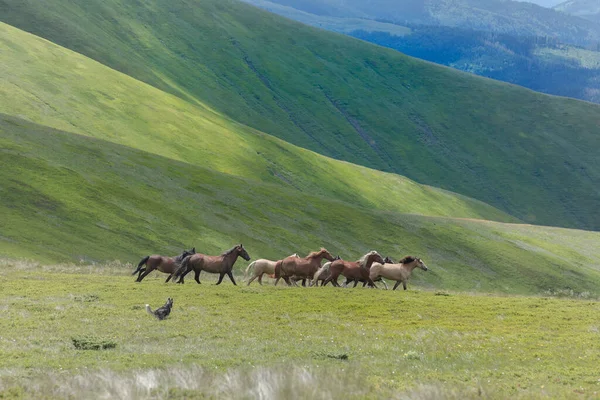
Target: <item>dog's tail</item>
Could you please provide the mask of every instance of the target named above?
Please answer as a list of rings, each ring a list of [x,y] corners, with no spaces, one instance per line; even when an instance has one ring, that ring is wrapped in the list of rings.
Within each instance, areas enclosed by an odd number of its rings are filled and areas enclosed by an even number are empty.
[[[134,275],[139,272],[142,268],[143,264],[144,266],[148,260],[149,260],[150,256],[147,256],[143,258],[138,265],[136,270],[131,274]]]
[[[244,280],[246,280],[248,276],[248,274],[251,268],[253,268],[256,262],[257,261],[253,261],[253,262],[249,264],[244,273]]]
[[[155,315],[151,308],[149,304],[146,304],[145,306],[146,310],[150,315],[155,316]]]

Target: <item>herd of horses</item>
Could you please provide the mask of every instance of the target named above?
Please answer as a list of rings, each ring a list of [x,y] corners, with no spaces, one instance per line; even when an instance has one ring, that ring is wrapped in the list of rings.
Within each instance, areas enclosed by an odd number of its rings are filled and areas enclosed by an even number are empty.
[[[262,286],[262,275],[267,274],[275,279],[275,285],[282,279],[290,286],[298,286],[297,282],[301,281],[303,286],[314,286],[331,284],[337,287],[341,286],[338,281],[341,275],[345,278],[344,287],[354,282],[354,288],[359,283],[377,289],[375,282],[381,281],[387,290],[387,285],[383,278],[395,281],[394,290],[402,283],[404,290],[407,290],[407,281],[416,267],[428,271],[427,266],[420,258],[408,255],[395,264],[389,257],[384,258],[375,250],[369,252],[356,261],[347,261],[333,255],[323,247],[319,251],[311,252],[305,258],[294,254],[277,261],[259,259],[249,264],[244,275],[248,285],[257,279]],[[200,275],[202,271],[219,274],[218,286],[222,281],[226,274],[233,284],[237,286],[233,274],[233,267],[239,256],[250,262],[250,257],[243,245],[239,244],[217,256],[196,253],[195,248],[183,251],[180,255],[173,257],[154,255],[144,257],[139,263],[132,275],[139,274],[135,282],[140,282],[150,273],[155,270],[168,274],[167,280],[183,284],[185,276],[194,270],[194,280],[200,285]],[[328,261],[322,265],[323,259]]]

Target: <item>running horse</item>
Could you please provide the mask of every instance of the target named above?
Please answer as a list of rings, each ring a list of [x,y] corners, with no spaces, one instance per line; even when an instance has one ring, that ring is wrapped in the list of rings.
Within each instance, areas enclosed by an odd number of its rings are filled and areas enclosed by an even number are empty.
[[[330,282],[335,286],[339,287],[340,286],[337,280],[340,275],[344,275],[349,280],[359,280],[364,281],[371,287],[376,287],[369,275],[369,270],[374,262],[382,263],[385,261],[377,251],[372,250],[364,255],[358,260],[354,262],[351,262],[343,260],[337,260],[332,263],[330,267],[330,274],[323,283],[323,286]]]
[[[233,266],[239,256],[249,262],[250,257],[241,243],[224,252],[218,256],[211,256],[198,253],[187,257],[183,259],[181,266],[175,273],[175,277],[179,277],[178,283],[183,283],[184,276],[193,270],[196,273],[194,278],[199,285],[201,283],[199,279],[201,271],[220,274],[217,285],[221,283],[225,275],[229,277],[233,284],[237,285],[232,273]]]
[[[333,262],[334,258],[325,248],[322,248],[318,251],[312,252],[305,257],[287,257],[284,259],[277,262],[275,268],[275,286],[282,277],[289,286],[293,285],[290,277],[294,277],[293,282],[297,287],[296,280],[303,279],[311,280],[314,276],[315,272],[320,268],[323,258]]]
[[[131,274],[134,275],[139,272],[136,282],[140,282],[150,273],[155,270],[169,274],[165,282],[169,282],[175,272],[184,258],[195,253],[195,247],[190,250],[185,250],[179,255],[175,257],[170,257],[159,255],[152,255],[144,257],[139,263],[136,270]]]
[[[367,283],[367,280],[363,279],[353,279],[347,278],[346,282],[342,285],[346,288],[350,283],[354,282],[353,288],[357,286],[358,282],[362,282],[363,283],[363,287],[365,287]],[[387,291],[388,287],[385,281],[381,276],[371,280],[374,282],[381,282],[384,286]],[[387,264],[394,264],[394,261],[389,257],[385,257],[384,261],[384,265]],[[373,262],[372,266],[376,264],[374,263]],[[377,288],[376,284],[375,287]]]
[[[250,285],[254,280],[258,278],[258,283],[262,286],[262,280],[263,274],[267,274],[270,276],[274,275],[277,261],[273,261],[266,259],[259,259],[249,264],[245,271],[244,275],[244,279],[246,279],[251,269],[252,271],[252,277],[248,280],[247,285]],[[298,257],[297,253],[289,256],[292,257]]]
[[[421,259],[413,256],[406,256],[397,264],[374,264],[370,271],[370,278],[373,279],[380,277],[396,281],[393,290],[396,290],[400,283],[402,283],[404,290],[407,290],[407,281],[415,268],[419,268],[427,272],[428,268]]]

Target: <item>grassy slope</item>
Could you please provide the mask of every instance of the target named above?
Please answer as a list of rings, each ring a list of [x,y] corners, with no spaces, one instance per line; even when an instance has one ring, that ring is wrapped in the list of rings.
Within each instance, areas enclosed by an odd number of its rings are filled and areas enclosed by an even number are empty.
[[[597,398],[598,388],[597,364],[598,317],[600,302],[585,300],[561,300],[544,298],[500,297],[414,291],[341,290],[329,287],[308,289],[218,286],[205,281],[203,285],[165,285],[153,278],[139,285],[110,268],[100,268],[94,273],[76,272],[69,266],[42,273],[41,268],[3,263],[0,273],[1,307],[6,323],[0,324],[0,395],[4,398],[24,394],[26,398],[63,398],[100,397],[107,392],[116,397],[148,398],[152,392],[126,392],[139,387],[148,391],[161,378],[152,398],[191,398],[254,398],[281,388],[282,381],[298,379],[302,382],[292,393],[294,398],[480,398]],[[170,318],[160,323],[146,314],[143,304],[160,305],[170,295],[175,302]],[[83,351],[74,349],[71,338],[111,341],[117,348],[105,351]],[[346,362],[336,358],[347,355]]]
[[[353,162],[398,172],[417,181],[452,190],[488,202],[522,219],[537,223],[598,229],[600,222],[599,162],[596,153],[600,145],[597,132],[600,116],[597,105],[550,97],[428,64],[361,42],[305,27],[236,2],[224,1],[182,2],[157,0],[133,3],[115,0],[99,2],[58,1],[39,7],[38,1],[1,0],[1,19],[81,52],[130,75],[193,102],[198,101],[241,122],[301,146]]]
[[[116,259],[134,263],[149,253],[174,254],[193,246],[207,254],[217,254],[239,242],[244,243],[253,259],[264,257],[274,259],[293,252],[306,253],[322,245],[347,259],[355,259],[373,248],[396,259],[409,253],[422,255],[432,270],[425,274],[415,273],[414,284],[448,289],[529,294],[571,289],[578,293],[587,292],[597,293],[600,286],[600,253],[597,246],[600,234],[592,232],[382,212],[270,184],[239,178],[108,142],[38,126],[13,117],[2,116],[0,125],[3,153],[0,181],[2,189],[0,254],[46,261],[69,260],[98,261]],[[240,260],[236,266],[238,270],[248,264]]]
[[[0,83],[1,113],[23,116],[37,123],[114,142],[172,159],[197,165],[233,175],[276,184],[352,203],[359,206],[384,210],[424,214],[515,221],[517,220],[485,204],[430,187],[419,185],[405,178],[330,159],[296,147],[233,122],[198,105],[193,105],[110,69],[87,58],[6,25],[0,25],[0,35],[6,60],[0,67],[0,73],[4,78]]]

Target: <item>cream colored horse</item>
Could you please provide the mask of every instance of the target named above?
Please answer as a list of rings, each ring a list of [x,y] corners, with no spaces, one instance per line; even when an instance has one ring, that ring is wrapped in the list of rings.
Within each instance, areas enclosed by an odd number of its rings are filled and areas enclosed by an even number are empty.
[[[406,256],[397,264],[387,264],[373,263],[370,270],[369,276],[373,281],[380,277],[396,281],[393,290],[397,288],[400,283],[402,283],[404,290],[407,290],[407,281],[411,275],[413,270],[417,267],[427,272],[428,268],[419,257]]]
[[[250,285],[251,282],[258,278],[259,285],[262,285],[262,278],[263,274],[274,275],[275,271],[275,266],[278,261],[273,261],[265,259],[259,259],[249,264],[245,271],[244,276],[245,281],[251,269],[253,269],[252,273],[252,277],[248,280],[247,285]],[[295,253],[289,256],[292,257],[300,257]]]

